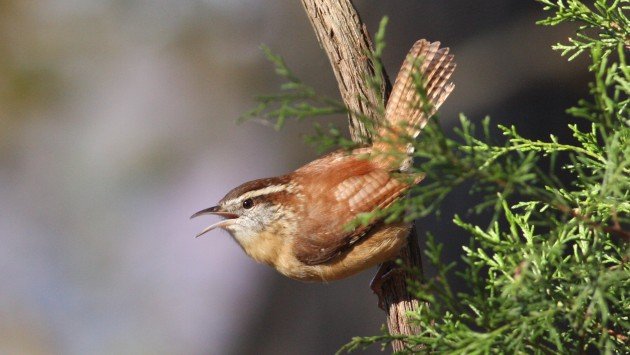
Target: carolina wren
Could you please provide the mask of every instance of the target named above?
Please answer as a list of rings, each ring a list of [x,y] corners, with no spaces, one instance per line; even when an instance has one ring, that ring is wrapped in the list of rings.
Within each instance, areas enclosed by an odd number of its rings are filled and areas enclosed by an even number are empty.
[[[361,214],[388,207],[405,193],[411,185],[420,182],[424,176],[418,175],[405,178],[398,177],[401,166],[408,163],[408,144],[396,142],[396,136],[404,134],[415,137],[455,87],[448,81],[455,67],[448,48],[439,48],[440,43],[418,40],[411,49],[398,75],[386,107],[385,116],[388,127],[379,129],[372,146],[356,149],[350,152],[339,150],[315,160],[286,175],[247,182],[233,189],[215,206],[197,212],[191,218],[206,214],[217,215],[225,219],[204,229],[197,237],[219,227],[229,232],[247,254],[255,260],[269,265],[290,278],[306,281],[330,281],[347,277],[375,265],[395,258],[406,239],[411,224],[401,222],[388,224],[378,220],[370,221],[369,225],[349,230],[347,226]],[[415,88],[419,74],[426,96],[422,99]],[[402,153],[400,159],[386,153],[392,150]]]

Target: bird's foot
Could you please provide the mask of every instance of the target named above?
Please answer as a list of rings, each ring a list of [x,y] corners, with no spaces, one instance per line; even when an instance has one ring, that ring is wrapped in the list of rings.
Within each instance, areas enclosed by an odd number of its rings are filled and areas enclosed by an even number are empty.
[[[403,269],[392,262],[386,262],[378,266],[380,267],[370,283],[370,287],[374,293],[378,298],[378,307],[385,311],[385,301],[382,287],[385,282],[386,281],[393,276],[399,274],[404,273]]]

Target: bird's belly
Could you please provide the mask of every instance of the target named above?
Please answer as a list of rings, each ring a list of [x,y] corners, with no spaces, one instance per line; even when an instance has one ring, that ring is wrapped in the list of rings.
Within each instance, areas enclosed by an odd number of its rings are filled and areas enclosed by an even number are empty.
[[[371,232],[341,255],[325,263],[314,265],[307,265],[292,257],[281,260],[274,266],[281,273],[288,277],[302,281],[315,281],[324,282],[342,279],[353,275],[378,264],[396,258],[405,242],[411,226],[402,222],[375,226]],[[282,253],[287,256],[291,253]]]

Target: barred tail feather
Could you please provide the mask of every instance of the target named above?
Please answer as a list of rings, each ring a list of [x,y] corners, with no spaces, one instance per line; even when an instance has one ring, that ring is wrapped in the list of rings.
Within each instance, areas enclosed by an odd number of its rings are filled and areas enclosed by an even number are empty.
[[[449,80],[455,68],[454,56],[449,53],[449,48],[440,48],[440,42],[431,43],[423,39],[416,42],[411,49],[401,68],[394,85],[386,108],[385,115],[387,126],[381,129],[374,145],[375,149],[382,152],[390,152],[393,148],[395,152],[409,154],[407,144],[396,144],[397,138],[402,135],[415,138],[426,124],[431,116],[435,113],[455,87]],[[418,75],[423,88],[424,97],[417,92]]]

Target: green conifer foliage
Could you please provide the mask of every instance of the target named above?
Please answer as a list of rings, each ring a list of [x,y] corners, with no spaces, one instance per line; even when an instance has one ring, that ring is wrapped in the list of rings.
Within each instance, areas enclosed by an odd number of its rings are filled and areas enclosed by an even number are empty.
[[[595,351],[609,354],[630,352],[630,120],[629,114],[630,70],[625,60],[630,48],[630,0],[539,0],[548,17],[538,22],[549,27],[568,22],[578,25],[575,37],[553,47],[569,60],[588,55],[592,61],[588,69],[593,75],[589,96],[567,111],[575,123],[568,126],[573,139],[562,143],[552,132],[547,140],[532,140],[519,134],[517,127],[497,126],[503,137],[492,136],[493,126],[488,118],[477,124],[461,115],[455,139],[448,137],[435,119],[428,124],[416,141],[405,137],[415,146],[416,170],[427,174],[426,180],[412,189],[411,197],[389,208],[358,219],[359,224],[380,213],[389,221],[402,218],[411,220],[436,213],[443,199],[464,182],[482,201],[472,208],[477,213],[491,211],[491,218],[485,225],[475,225],[456,215],[452,221],[470,236],[470,244],[463,250],[463,272],[451,275],[454,265],[441,262],[440,235],[431,236],[425,249],[427,258],[437,269],[436,276],[410,282],[409,286],[416,296],[426,302],[411,316],[422,331],[414,336],[393,336],[386,334],[352,339],[341,351],[351,351],[375,343],[387,344],[395,338],[404,340],[410,353],[429,352],[465,354],[496,353],[581,353]],[[280,94],[262,97],[259,106],[249,115],[270,119],[280,128],[288,116],[300,118],[342,112],[344,108],[333,100],[321,97],[291,74],[282,60],[267,51],[279,74],[288,80]],[[317,133],[309,139],[322,149],[354,146],[336,127],[317,127]],[[378,62],[384,46],[383,34],[384,22],[377,36],[374,57]],[[452,278],[462,278],[470,291],[455,293],[451,286]],[[570,182],[563,182],[556,176],[561,172],[570,175]],[[417,89],[422,92],[422,78],[418,78]]]

